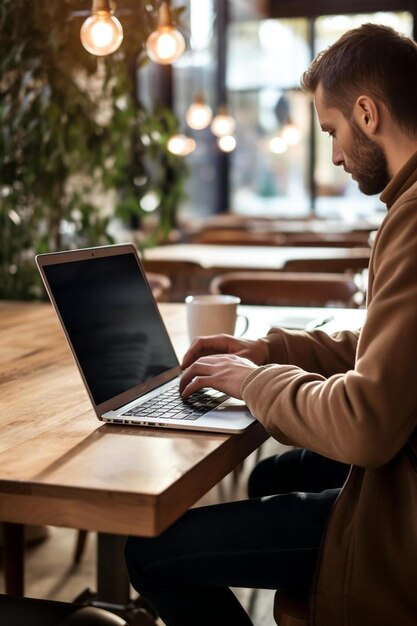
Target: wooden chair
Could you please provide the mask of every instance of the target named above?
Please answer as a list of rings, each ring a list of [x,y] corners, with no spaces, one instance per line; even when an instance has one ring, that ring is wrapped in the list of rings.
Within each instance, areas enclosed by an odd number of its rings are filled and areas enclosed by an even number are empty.
[[[283,592],[277,590],[274,600],[274,619],[279,626],[307,626],[308,616],[308,604],[307,600],[298,600]]]
[[[146,259],[146,254],[142,262],[147,275],[156,273],[161,274],[169,278],[171,285],[169,296],[169,301],[174,302],[183,302],[186,296],[192,293],[202,293],[207,291],[209,280],[211,276],[210,272],[205,270],[200,264],[191,261],[169,260],[152,260]]]
[[[163,302],[168,301],[170,297],[170,293],[172,286],[170,278],[166,275],[153,272],[146,272],[146,276],[153,295],[157,302]]]
[[[357,308],[361,301],[362,295],[358,287],[350,276],[341,274],[284,272],[250,271],[242,271],[220,274],[211,281],[210,288],[211,292],[234,295],[240,297],[242,304],[257,305],[292,306],[323,306],[327,305]]]

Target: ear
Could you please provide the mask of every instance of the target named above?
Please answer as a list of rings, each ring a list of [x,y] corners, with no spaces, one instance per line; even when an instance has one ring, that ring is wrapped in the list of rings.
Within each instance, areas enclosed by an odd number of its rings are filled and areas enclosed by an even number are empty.
[[[380,123],[380,111],[376,102],[370,96],[360,95],[354,104],[352,114],[355,122],[366,135],[374,135],[378,130]]]

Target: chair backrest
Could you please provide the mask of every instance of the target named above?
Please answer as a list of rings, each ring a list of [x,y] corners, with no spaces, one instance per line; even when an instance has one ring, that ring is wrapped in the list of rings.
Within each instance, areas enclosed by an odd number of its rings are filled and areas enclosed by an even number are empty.
[[[342,306],[355,308],[360,305],[363,297],[358,287],[349,275],[342,275],[315,273],[246,271],[219,274],[211,282],[210,287],[211,293],[221,293],[239,296],[243,304],[260,305],[291,306]]]
[[[171,285],[169,293],[169,301],[178,302],[183,302],[185,297],[191,293],[202,293],[207,292],[210,275],[202,266],[197,263],[191,261],[169,260],[151,260],[143,258],[143,265],[147,276],[153,273],[161,274],[169,278]]]
[[[170,292],[172,285],[171,281],[167,275],[161,274],[153,272],[146,272],[146,276],[153,295],[156,301],[161,302],[169,301],[170,297]]]

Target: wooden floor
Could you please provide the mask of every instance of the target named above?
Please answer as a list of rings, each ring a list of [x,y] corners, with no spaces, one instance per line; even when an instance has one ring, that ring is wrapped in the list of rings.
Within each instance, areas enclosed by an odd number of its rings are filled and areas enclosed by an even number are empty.
[[[88,534],[86,550],[81,563],[77,567],[72,566],[73,555],[77,534],[75,530],[50,527],[47,530],[47,540],[27,548],[25,564],[25,588],[27,597],[52,599],[64,601],[72,601],[87,588],[95,590],[95,533]],[[263,590],[256,591],[245,589],[233,589],[251,616],[254,626],[275,626],[272,611],[274,592]],[[255,462],[255,453],[245,463],[237,488],[233,489],[231,476],[226,477],[223,482],[205,496],[196,506],[222,501],[244,499],[246,495],[246,485],[247,477]],[[283,448],[276,442],[269,439],[262,448],[261,454],[263,458]],[[4,592],[4,583],[0,561],[0,592]]]

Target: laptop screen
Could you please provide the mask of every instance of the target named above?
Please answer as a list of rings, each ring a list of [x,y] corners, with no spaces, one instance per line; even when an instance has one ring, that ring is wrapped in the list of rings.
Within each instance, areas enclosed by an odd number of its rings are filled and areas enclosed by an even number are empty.
[[[156,309],[155,303],[133,253],[127,253],[103,258],[98,257],[44,266],[43,270],[65,327],[94,401],[98,405],[178,365],[178,361],[164,325]]]

